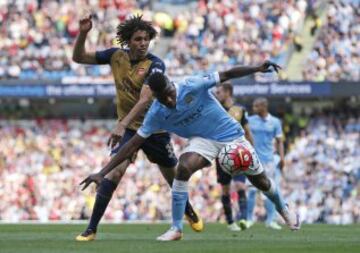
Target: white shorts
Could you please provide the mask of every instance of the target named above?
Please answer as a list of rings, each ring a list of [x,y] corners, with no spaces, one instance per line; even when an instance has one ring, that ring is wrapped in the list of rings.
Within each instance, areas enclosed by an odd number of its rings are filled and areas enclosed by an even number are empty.
[[[210,163],[217,158],[220,151],[224,146],[235,142],[243,144],[252,153],[253,159],[253,165],[249,167],[248,171],[244,171],[244,175],[258,175],[264,171],[263,167],[253,147],[244,137],[240,137],[240,138],[230,142],[219,142],[198,137],[195,137],[190,139],[187,147],[183,150],[182,154],[192,152],[196,153],[207,159]]]

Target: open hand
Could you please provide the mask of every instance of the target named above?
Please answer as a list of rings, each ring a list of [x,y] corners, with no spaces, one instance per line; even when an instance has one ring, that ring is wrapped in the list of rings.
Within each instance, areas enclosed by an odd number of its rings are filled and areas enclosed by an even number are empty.
[[[82,189],[80,190],[84,190],[92,183],[96,183],[98,185],[101,183],[104,178],[104,176],[99,173],[96,173],[92,174],[85,179],[80,183],[80,185],[84,185]]]
[[[258,67],[260,72],[264,73],[268,73],[274,71],[275,71],[277,74],[280,68],[281,70],[281,67],[277,64],[267,60],[263,64]]]

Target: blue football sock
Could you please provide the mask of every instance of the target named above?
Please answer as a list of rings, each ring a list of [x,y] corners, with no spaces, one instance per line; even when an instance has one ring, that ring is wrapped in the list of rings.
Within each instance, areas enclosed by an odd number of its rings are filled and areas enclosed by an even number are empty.
[[[266,211],[266,218],[265,222],[268,226],[270,224],[274,221],[276,214],[276,212],[275,207],[272,201],[268,198],[266,199],[265,200],[264,204]]]
[[[257,191],[256,188],[252,187],[250,187],[248,192],[247,205],[247,220],[252,221],[253,221],[253,212],[255,207],[256,201],[256,195]]]
[[[263,192],[274,204],[277,211],[280,212],[286,208],[286,204],[280,192],[273,181],[270,178],[271,185],[270,189],[268,191],[264,192]]]
[[[172,223],[173,227],[181,231],[183,230],[183,220],[185,209],[186,203],[188,199],[188,182],[174,179],[173,185],[172,188]]]
[[[96,233],[97,227],[111,199],[112,195],[118,185],[113,182],[105,178],[101,183],[98,189],[95,202],[90,220],[88,227],[88,229],[90,229]]]

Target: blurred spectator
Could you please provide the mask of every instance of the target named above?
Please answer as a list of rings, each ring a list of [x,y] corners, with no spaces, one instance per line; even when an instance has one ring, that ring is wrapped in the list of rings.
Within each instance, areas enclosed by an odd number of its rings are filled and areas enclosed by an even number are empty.
[[[305,63],[303,71],[303,78],[306,80],[317,81],[319,82],[327,80],[336,82],[345,80],[352,81],[358,81],[360,78],[360,45],[359,41],[360,35],[360,1],[338,1],[331,1],[327,10],[325,23],[321,28],[313,49]]]
[[[235,64],[253,65],[270,58],[285,67],[291,52],[290,48],[294,45],[296,50],[301,51],[302,45],[300,34],[305,19],[308,14],[314,18],[312,33],[320,29],[320,34],[312,52],[308,58],[302,77],[307,80],[319,81],[360,80],[359,41],[359,2],[352,0],[330,1],[325,25],[320,28],[320,20],[315,13],[318,0],[254,1],[235,1],[201,0],[197,2],[197,7],[181,13],[174,17],[164,12],[155,13],[151,9],[151,1],[146,0],[138,1],[113,0],[109,1],[98,0],[48,1],[27,0],[25,1],[0,1],[0,79],[53,79],[89,76],[112,81],[110,66],[83,66],[72,62],[71,57],[74,40],[78,31],[78,21],[81,16],[91,13],[94,17],[94,27],[87,42],[87,49],[94,50],[116,46],[115,33],[116,26],[128,16],[141,11],[147,20],[152,20],[156,25],[158,30],[162,30],[164,35],[171,38],[170,47],[165,57],[168,73],[174,77],[178,77],[198,72],[221,70]],[[254,77],[259,81],[273,81],[278,78],[287,79],[282,72],[279,76],[271,74],[258,74]]]
[[[94,27],[87,42],[89,50],[100,50],[112,46],[115,42],[115,30],[119,22],[123,21],[127,16],[139,11],[139,7],[143,8],[143,16],[150,20],[153,14],[148,8],[149,1],[119,0],[106,1],[98,0],[87,1],[83,0],[69,1],[39,1],[35,0],[17,1],[6,1],[0,1],[0,23],[2,28],[0,32],[0,78],[25,79],[54,79],[69,76],[101,76],[105,78],[110,78],[110,68],[106,66],[82,66],[72,62],[71,57],[74,40],[78,32],[78,20],[84,15],[94,14]]]
[[[287,164],[286,183],[283,187],[289,201],[296,203],[296,207],[300,210],[302,218],[308,223],[321,222],[336,224],[348,224],[360,221],[360,204],[359,200],[360,196],[360,165],[360,119],[359,115],[347,115],[343,113],[326,114],[314,115],[309,125],[296,140],[293,146],[287,156]]]
[[[198,1],[198,8],[171,18],[166,12],[154,13],[149,9],[151,1],[104,1],[98,0],[86,1],[82,0],[72,1],[44,1],[29,0],[12,2],[4,1],[0,3],[0,22],[3,28],[0,33],[0,78],[27,79],[54,79],[69,76],[96,76],[111,79],[109,66],[81,66],[71,61],[72,45],[78,31],[78,19],[86,13],[84,6],[89,10],[94,10],[94,28],[90,35],[87,46],[91,50],[107,48],[113,45],[116,26],[129,15],[142,9],[144,16],[162,28],[165,36],[173,36],[171,46],[166,58],[169,74],[175,76],[191,74],[194,69],[210,71],[216,69],[222,69],[234,64],[256,64],[266,58],[272,58],[281,64],[285,64],[289,46],[292,42],[294,35],[301,28],[306,14],[307,2],[303,0],[271,1],[258,0],[254,1]]]
[[[227,68],[231,65],[238,64],[250,65],[257,64],[263,60],[270,58],[285,66],[289,47],[293,42],[293,37],[302,27],[306,14],[307,2],[303,0],[271,1],[223,1],[212,0],[208,1],[198,1],[198,7],[188,12],[180,13],[175,19],[175,25],[176,31],[168,53],[165,59],[168,73],[173,76],[191,75],[195,70],[201,72],[206,71],[221,70]],[[272,74],[270,78],[277,78]]]
[[[0,175],[4,180],[0,180],[0,220],[15,221],[32,219],[41,221],[58,220],[87,219],[94,201],[94,187],[82,193],[78,184],[86,175],[101,168],[107,161],[109,151],[105,144],[114,122],[105,120],[39,120],[0,121]],[[295,203],[306,223],[321,222],[340,224],[360,222],[359,190],[360,168],[360,115],[322,114],[313,116],[309,124],[296,139],[287,156],[285,179],[282,184],[283,192],[289,203]],[[170,219],[171,198],[169,188],[154,164],[150,164],[140,152],[135,162],[129,167],[106,212],[105,219],[114,221],[135,220],[144,220],[149,221]],[[216,181],[215,168],[207,168],[193,175],[190,185],[190,199],[207,221],[223,220],[220,198],[221,190]],[[179,153],[186,143],[182,138],[173,137],[175,152]],[[264,218],[264,208],[259,204],[255,211],[258,220]],[[236,192],[231,197],[236,202]]]

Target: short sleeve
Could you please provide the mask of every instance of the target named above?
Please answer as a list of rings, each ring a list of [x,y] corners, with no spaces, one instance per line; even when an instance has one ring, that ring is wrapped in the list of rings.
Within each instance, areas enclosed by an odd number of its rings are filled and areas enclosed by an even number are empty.
[[[205,89],[207,90],[211,88],[220,83],[220,77],[218,72],[214,72],[212,73],[200,76],[197,76],[191,77],[187,79],[187,83],[192,85],[194,88],[201,89]]]
[[[156,117],[154,102],[153,102],[152,106],[151,106],[146,115],[142,125],[137,131],[137,134],[144,138],[147,138],[155,132],[161,130],[160,125],[159,118]]]
[[[275,137],[278,138],[282,137],[283,135],[281,123],[282,122],[278,119],[276,119],[275,124]]]
[[[157,72],[162,73],[164,74],[166,69],[164,62],[160,59],[158,58],[154,58],[152,63],[148,71],[147,77],[146,78],[144,82],[146,84],[148,80],[148,77],[152,74]]]
[[[100,64],[110,64],[111,58],[114,53],[119,49],[117,48],[111,48],[101,51],[96,51],[95,55],[97,63]]]

